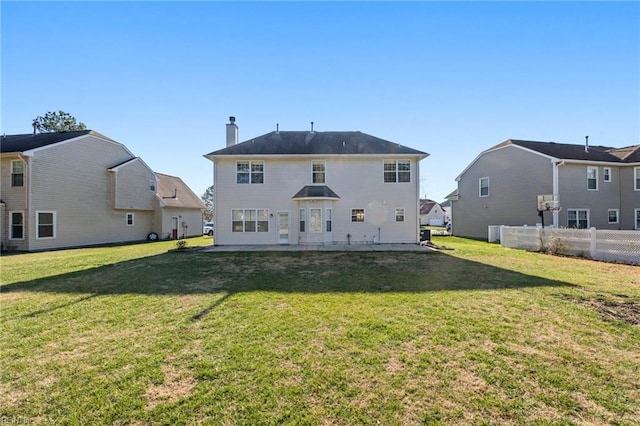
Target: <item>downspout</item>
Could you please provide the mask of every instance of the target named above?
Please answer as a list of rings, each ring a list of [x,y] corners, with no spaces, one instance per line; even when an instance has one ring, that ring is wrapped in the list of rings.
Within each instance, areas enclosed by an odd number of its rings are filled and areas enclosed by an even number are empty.
[[[35,224],[35,213],[33,213],[32,205],[31,189],[32,185],[32,165],[30,156],[25,156],[25,161],[27,166],[28,172],[28,181],[25,187],[25,197],[27,212],[24,219],[26,223],[25,223],[23,228],[27,233],[25,240],[27,244],[27,251],[31,251],[31,237],[32,239],[31,224],[32,222]],[[33,221],[31,219],[32,213],[33,215]],[[34,225],[33,229],[35,234],[35,227]]]
[[[554,203],[554,207],[558,207],[559,193],[559,167],[564,165],[564,161],[556,161],[552,160],[553,168],[553,189]],[[553,228],[559,228],[559,212],[557,209],[553,211]]]
[[[415,243],[420,245],[420,168],[419,164],[420,160],[419,157],[416,161],[416,196],[415,201],[416,199],[415,213],[416,223],[414,228],[416,233],[415,238]],[[380,239],[378,243],[381,243]]]

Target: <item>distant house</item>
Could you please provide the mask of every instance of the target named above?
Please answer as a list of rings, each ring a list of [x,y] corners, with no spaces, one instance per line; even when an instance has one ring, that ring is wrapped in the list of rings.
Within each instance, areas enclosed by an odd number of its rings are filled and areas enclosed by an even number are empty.
[[[204,156],[214,163],[215,218],[215,243],[222,245],[245,244],[295,244],[306,245],[321,244],[394,243],[419,243],[419,162],[429,154],[357,131],[276,131],[238,143],[238,128],[233,117],[227,127],[227,146]]]
[[[33,251],[100,244],[143,240],[161,234],[161,225],[156,214],[159,209],[157,196],[158,178],[148,165],[140,158],[133,155],[124,145],[94,131],[80,131],[36,134],[6,135],[0,138],[0,243],[3,249]]]
[[[460,236],[486,238],[489,225],[534,225],[544,223],[555,227],[613,229],[640,229],[640,145],[622,148],[517,140],[510,139],[479,154],[462,172],[456,179],[458,185],[457,192],[447,197],[452,203],[453,234]],[[538,195],[549,195],[555,200],[550,206],[560,210],[544,212],[541,218],[538,213],[536,200]]]
[[[444,226],[447,221],[447,217],[446,213],[440,204],[432,200],[428,199],[420,199],[420,224],[423,225],[440,226]]]
[[[155,223],[159,231],[159,235],[164,239],[169,238],[174,239],[192,236],[202,235],[203,215],[205,207],[201,199],[178,177],[156,173],[158,180],[157,194],[158,206]]]

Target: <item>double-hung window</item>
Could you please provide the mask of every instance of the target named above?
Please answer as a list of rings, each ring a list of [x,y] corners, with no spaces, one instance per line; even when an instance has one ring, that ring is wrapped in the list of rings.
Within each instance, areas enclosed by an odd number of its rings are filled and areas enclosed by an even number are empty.
[[[134,226],[134,213],[126,213],[125,218],[126,226]]]
[[[598,168],[596,167],[587,167],[587,189],[591,191],[597,191],[598,189]]]
[[[405,211],[404,208],[396,208],[395,211],[395,221],[398,222],[404,222],[405,215]]]
[[[490,193],[489,190],[489,177],[484,177],[479,179],[479,196],[482,197],[488,197]]]
[[[608,223],[611,224],[615,224],[619,223],[619,210],[617,209],[608,209]]]
[[[20,160],[15,160],[11,162],[11,187],[20,187],[24,186],[24,162]]]
[[[567,213],[568,223],[568,227],[571,228],[585,229],[589,228],[589,211],[586,209],[568,209]]]
[[[603,169],[603,181],[606,182],[611,182],[611,168],[607,167],[606,167],[604,168]]]
[[[325,211],[326,227],[326,232],[332,232],[332,210],[331,208],[327,208]]]
[[[306,209],[300,209],[299,212],[299,232],[306,232]]]
[[[16,240],[20,240],[24,239],[24,212],[17,212],[13,211],[9,213],[9,222],[10,232],[9,239]]]
[[[636,191],[640,191],[640,167],[636,167],[635,169],[634,167],[634,190]]]
[[[55,227],[56,217],[56,212],[52,211],[36,211],[36,239],[51,239],[56,238],[56,231]]]
[[[640,209],[634,209],[635,228],[635,229],[640,230]]]
[[[406,183],[411,182],[411,162],[407,160],[385,160],[383,168],[384,172],[384,183]]]
[[[232,232],[268,232],[269,224],[269,215],[267,209],[232,209]]]
[[[326,169],[326,162],[323,160],[314,160],[312,163],[312,183],[317,184],[322,184],[326,183],[325,177]]]
[[[236,180],[237,184],[260,184],[264,183],[264,161],[237,161],[236,166]]]
[[[354,222],[364,222],[365,218],[365,210],[363,209],[352,209],[351,212],[351,221]]]

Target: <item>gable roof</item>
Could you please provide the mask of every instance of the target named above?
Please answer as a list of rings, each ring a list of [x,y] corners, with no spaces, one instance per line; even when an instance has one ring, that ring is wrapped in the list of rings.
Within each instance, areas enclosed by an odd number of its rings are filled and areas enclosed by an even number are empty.
[[[209,157],[232,155],[348,155],[369,154],[404,155],[419,156],[425,159],[429,154],[357,131],[329,131],[325,132],[313,131],[275,131],[210,153],[204,156]]]
[[[81,136],[89,134],[113,142],[117,142],[99,133],[92,130],[85,130],[81,131],[57,132],[35,134],[37,135],[29,134],[6,135],[0,136],[0,152],[4,153],[13,152],[23,152],[34,149],[39,148],[68,140]]]
[[[638,154],[640,157],[640,145],[623,148],[618,148],[603,146],[596,146],[590,145],[586,151],[584,145],[533,141],[510,139],[489,149],[491,150],[511,145],[515,145],[535,151],[548,156],[563,160],[575,160],[605,162],[634,162],[628,158]]]
[[[183,182],[181,178],[160,173],[156,173],[158,180],[157,191],[156,196],[164,207],[175,207],[201,209],[205,209],[205,205],[199,197]]]
[[[420,199],[420,215],[426,215],[430,213],[430,212],[438,203],[433,200],[429,199]]]

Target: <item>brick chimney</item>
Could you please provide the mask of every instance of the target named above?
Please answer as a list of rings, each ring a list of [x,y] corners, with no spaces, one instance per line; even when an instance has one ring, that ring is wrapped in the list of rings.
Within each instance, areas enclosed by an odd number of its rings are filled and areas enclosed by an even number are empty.
[[[230,123],[226,124],[226,146],[228,147],[234,145],[238,143],[238,127],[235,123],[235,117],[230,115],[229,119]]]

